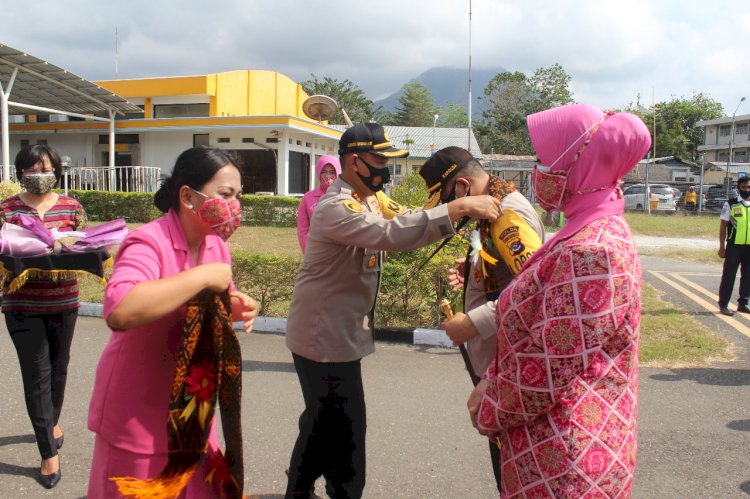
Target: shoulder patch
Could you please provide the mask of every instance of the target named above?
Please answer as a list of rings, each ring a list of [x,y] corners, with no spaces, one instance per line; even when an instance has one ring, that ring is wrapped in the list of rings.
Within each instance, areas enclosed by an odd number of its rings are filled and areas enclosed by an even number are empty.
[[[350,211],[355,213],[359,213],[364,212],[364,207],[355,201],[347,200],[343,202],[344,206]]]

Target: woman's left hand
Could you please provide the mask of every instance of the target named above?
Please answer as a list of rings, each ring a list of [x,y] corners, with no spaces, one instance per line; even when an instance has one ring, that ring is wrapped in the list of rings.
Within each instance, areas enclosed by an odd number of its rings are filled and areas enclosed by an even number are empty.
[[[479,408],[481,404],[484,395],[489,386],[489,382],[485,379],[482,379],[476,386],[470,395],[467,402],[467,406],[472,424],[480,433],[484,433],[480,429],[477,422]]]
[[[236,291],[231,294],[232,297],[237,299],[242,307],[241,316],[246,334],[248,334],[252,331],[253,323],[259,312],[259,306],[256,300],[245,294],[239,291]]]

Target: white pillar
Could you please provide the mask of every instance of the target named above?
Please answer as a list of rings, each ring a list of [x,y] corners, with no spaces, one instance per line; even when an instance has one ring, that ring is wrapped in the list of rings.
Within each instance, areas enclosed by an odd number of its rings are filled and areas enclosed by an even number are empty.
[[[288,186],[289,166],[289,148],[287,132],[283,130],[279,133],[279,138],[277,154],[277,195],[281,195],[285,196],[289,194]]]
[[[18,72],[18,67],[14,68],[6,89],[2,89],[2,85],[0,82],[0,113],[2,125],[2,180],[6,181],[10,179],[10,163],[9,140],[9,131],[10,125],[9,121],[8,104],[9,97],[12,89],[13,84]]]
[[[109,119],[110,117],[109,127],[109,191],[116,191],[115,180],[115,122],[114,118],[115,114],[113,110],[109,108]]]

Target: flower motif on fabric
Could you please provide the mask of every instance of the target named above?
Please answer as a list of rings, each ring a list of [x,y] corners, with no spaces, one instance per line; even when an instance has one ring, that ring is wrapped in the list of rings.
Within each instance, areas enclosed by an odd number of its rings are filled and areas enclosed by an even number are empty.
[[[553,320],[548,322],[545,328],[544,336],[549,355],[570,355],[582,352],[581,336],[578,321],[571,319],[562,319],[560,320]]]
[[[535,450],[535,455],[541,471],[545,477],[554,476],[564,471],[567,465],[567,460],[565,448],[556,438],[539,445]]]
[[[574,356],[576,357],[555,358],[550,361],[550,366],[552,373],[552,379],[554,388],[557,389],[567,386],[574,381],[583,370],[583,360],[581,356]]]
[[[576,276],[589,276],[609,273],[609,267],[606,252],[600,249],[593,249],[588,245],[582,245],[572,250],[572,256],[574,272]]]
[[[545,298],[545,308],[548,319],[557,317],[570,316],[575,314],[575,300],[572,286],[569,282],[555,287],[548,291]]]
[[[211,401],[215,391],[217,378],[214,364],[211,362],[207,362],[200,364],[192,365],[188,374],[185,378],[185,400],[190,400],[179,418],[185,421],[191,417],[197,408],[199,420],[201,427],[205,428],[207,416],[211,406]]]
[[[527,452],[516,459],[516,468],[520,482],[521,482],[522,486],[527,486],[541,479],[541,474],[535,462],[531,452]]]
[[[594,397],[589,396],[577,406],[574,412],[575,419],[585,428],[590,430],[599,428],[604,423],[604,410],[600,401],[599,401]]]

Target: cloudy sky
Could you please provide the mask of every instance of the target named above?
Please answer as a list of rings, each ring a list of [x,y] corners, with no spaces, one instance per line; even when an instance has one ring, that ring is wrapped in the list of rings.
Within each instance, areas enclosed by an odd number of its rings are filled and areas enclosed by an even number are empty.
[[[119,34],[119,78],[204,74],[237,69],[265,69],[279,71],[300,82],[313,74],[354,81],[373,101],[386,96],[425,70],[438,66],[469,67],[469,0],[385,0],[361,3],[339,0],[181,0],[130,0],[123,2],[88,0],[0,0],[1,24],[0,43],[25,51],[91,80],[115,78],[115,28]],[[671,99],[703,91],[722,104],[730,115],[743,95],[750,97],[750,67],[747,48],[750,37],[750,4],[745,0],[708,2],[692,0],[472,0],[471,51],[473,66],[527,72],[559,62],[570,75],[575,100],[606,108],[623,106],[640,100],[644,105]],[[750,114],[750,104],[746,100],[738,114]]]

